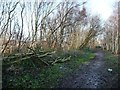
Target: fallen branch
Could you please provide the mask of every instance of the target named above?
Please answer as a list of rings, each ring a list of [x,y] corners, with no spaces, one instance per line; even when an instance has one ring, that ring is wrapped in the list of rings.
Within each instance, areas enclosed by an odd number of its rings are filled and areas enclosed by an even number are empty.
[[[60,59],[58,59],[53,62],[52,63],[53,66],[55,63],[62,63],[70,60],[71,58],[71,56],[70,56],[68,57],[65,59],[66,58]]]
[[[18,60],[5,64],[2,65],[8,65],[17,63],[21,61],[30,59],[32,57],[27,57],[23,58],[19,60]]]
[[[37,54],[35,55],[39,58],[42,58],[48,55],[51,55],[53,53],[46,53],[42,55]]]
[[[28,54],[32,56],[28,56],[15,61],[5,64],[6,65],[17,63],[24,60],[27,60],[33,57],[36,57],[41,61],[47,65],[50,65],[48,63],[40,59],[41,58],[42,58],[48,55],[51,55],[53,52],[49,53],[46,53],[42,55],[37,54],[35,55],[31,53],[32,54]],[[3,59],[14,59],[16,57],[13,56],[11,57],[7,57]]]
[[[37,53],[36,50],[35,50],[32,48],[31,47],[27,47],[29,50],[36,54]],[[48,51],[39,50],[38,53],[47,53]]]
[[[19,54],[15,54],[14,56],[8,56],[3,58],[3,60],[6,59],[13,59],[23,57],[35,55],[32,53],[21,54],[17,53]]]
[[[53,65],[59,61],[58,59],[53,62],[52,61],[52,65]]]

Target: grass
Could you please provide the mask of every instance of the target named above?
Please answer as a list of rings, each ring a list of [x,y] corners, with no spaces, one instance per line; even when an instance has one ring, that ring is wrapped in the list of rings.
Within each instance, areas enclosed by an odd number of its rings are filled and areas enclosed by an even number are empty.
[[[113,68],[116,72],[120,72],[120,65],[118,65],[118,57],[111,53],[112,52],[107,51],[103,52],[105,53],[105,58],[104,58],[107,62],[109,66],[109,67]]]
[[[119,86],[120,80],[120,75],[119,77],[120,71],[119,59],[120,57],[117,56],[107,51],[104,51],[105,58],[104,58],[106,61],[109,68],[113,69],[114,77],[115,77],[113,81],[115,82],[113,86],[114,88],[114,86],[118,87]],[[113,77],[112,76],[112,78],[113,78]],[[118,86],[117,85],[118,83]]]
[[[91,59],[92,59],[96,56],[89,50],[85,49],[84,51],[77,51],[79,50],[73,51],[69,51],[56,53],[52,58],[46,58],[45,57],[46,61],[52,59],[56,57],[64,58],[70,56],[71,56],[71,57],[70,61],[68,61],[64,63],[57,63],[54,65],[42,68],[38,65],[37,68],[32,67],[32,64],[30,67],[30,62],[26,61],[26,63],[25,61],[23,66],[22,64],[22,70],[18,72],[18,74],[14,73],[17,71],[10,72],[10,74],[2,73],[4,74],[3,81],[3,87],[11,87],[18,88],[22,87],[27,88],[51,88],[55,87],[58,83],[60,78],[64,77],[64,76],[69,74],[73,72],[74,70],[78,68],[80,64],[87,62]]]

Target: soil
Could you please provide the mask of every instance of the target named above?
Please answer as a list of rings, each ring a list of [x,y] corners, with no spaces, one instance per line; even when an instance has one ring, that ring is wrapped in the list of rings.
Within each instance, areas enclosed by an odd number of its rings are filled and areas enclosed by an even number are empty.
[[[118,73],[113,70],[114,71],[109,71],[107,70],[111,67],[109,67],[107,62],[104,59],[104,54],[101,50],[97,50],[99,51],[94,52],[96,56],[95,57],[94,59],[89,62],[83,64],[79,66],[79,68],[73,72],[74,73],[68,75],[61,79],[59,84],[58,84],[57,88],[118,88]]]

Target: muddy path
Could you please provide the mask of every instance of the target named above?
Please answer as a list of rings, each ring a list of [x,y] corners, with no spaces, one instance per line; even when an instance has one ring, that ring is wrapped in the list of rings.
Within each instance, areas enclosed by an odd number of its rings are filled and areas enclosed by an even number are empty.
[[[60,82],[57,87],[58,88],[109,88],[113,87],[111,88],[116,88],[118,87],[117,83],[115,83],[115,85],[114,86],[114,81],[116,82],[116,78],[117,78],[115,73],[114,71],[110,72],[109,73],[108,68],[111,68],[107,66],[107,64],[104,59],[104,53],[101,51],[99,50],[95,52],[96,57],[92,60],[89,62],[85,64],[81,65],[80,66],[77,70],[60,80]]]

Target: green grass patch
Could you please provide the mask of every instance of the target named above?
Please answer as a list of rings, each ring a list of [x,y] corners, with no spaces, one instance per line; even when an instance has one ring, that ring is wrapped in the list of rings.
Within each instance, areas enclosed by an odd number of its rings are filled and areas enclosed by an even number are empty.
[[[113,69],[113,71],[117,76],[118,74],[118,80],[117,78],[118,82],[116,83],[120,83],[120,78],[119,73],[120,75],[120,70],[119,59],[120,57],[117,56],[107,51],[105,51],[104,54],[105,55],[104,58],[106,60],[107,64],[109,67],[109,68]],[[116,84],[115,83],[115,85],[116,85]]]
[[[116,72],[120,72],[120,65],[118,65],[118,57],[113,54],[112,53],[108,51],[104,51],[104,56],[105,54],[104,58],[107,62],[109,67],[116,71]]]
[[[24,65],[21,65],[22,69],[23,67],[22,71],[21,71],[17,74],[16,75],[16,71],[9,72],[9,74],[5,72],[3,76],[3,87],[12,87],[17,88],[21,87],[30,88],[51,88],[55,87],[58,83],[60,78],[64,77],[66,75],[71,73],[79,67],[79,65],[85,62],[88,62],[89,60],[94,58],[96,56],[89,50],[80,51],[76,50],[77,51],[69,51],[63,52],[59,52],[52,56],[52,58],[48,57],[49,58],[45,57],[46,61],[54,59],[57,57],[61,58],[65,58],[71,56],[71,59],[69,61],[62,63],[56,63],[55,65],[47,66],[49,67],[40,68],[38,64],[36,69],[31,66],[33,65],[29,66],[29,60],[25,62],[24,61]],[[19,67],[20,68],[20,65]]]

